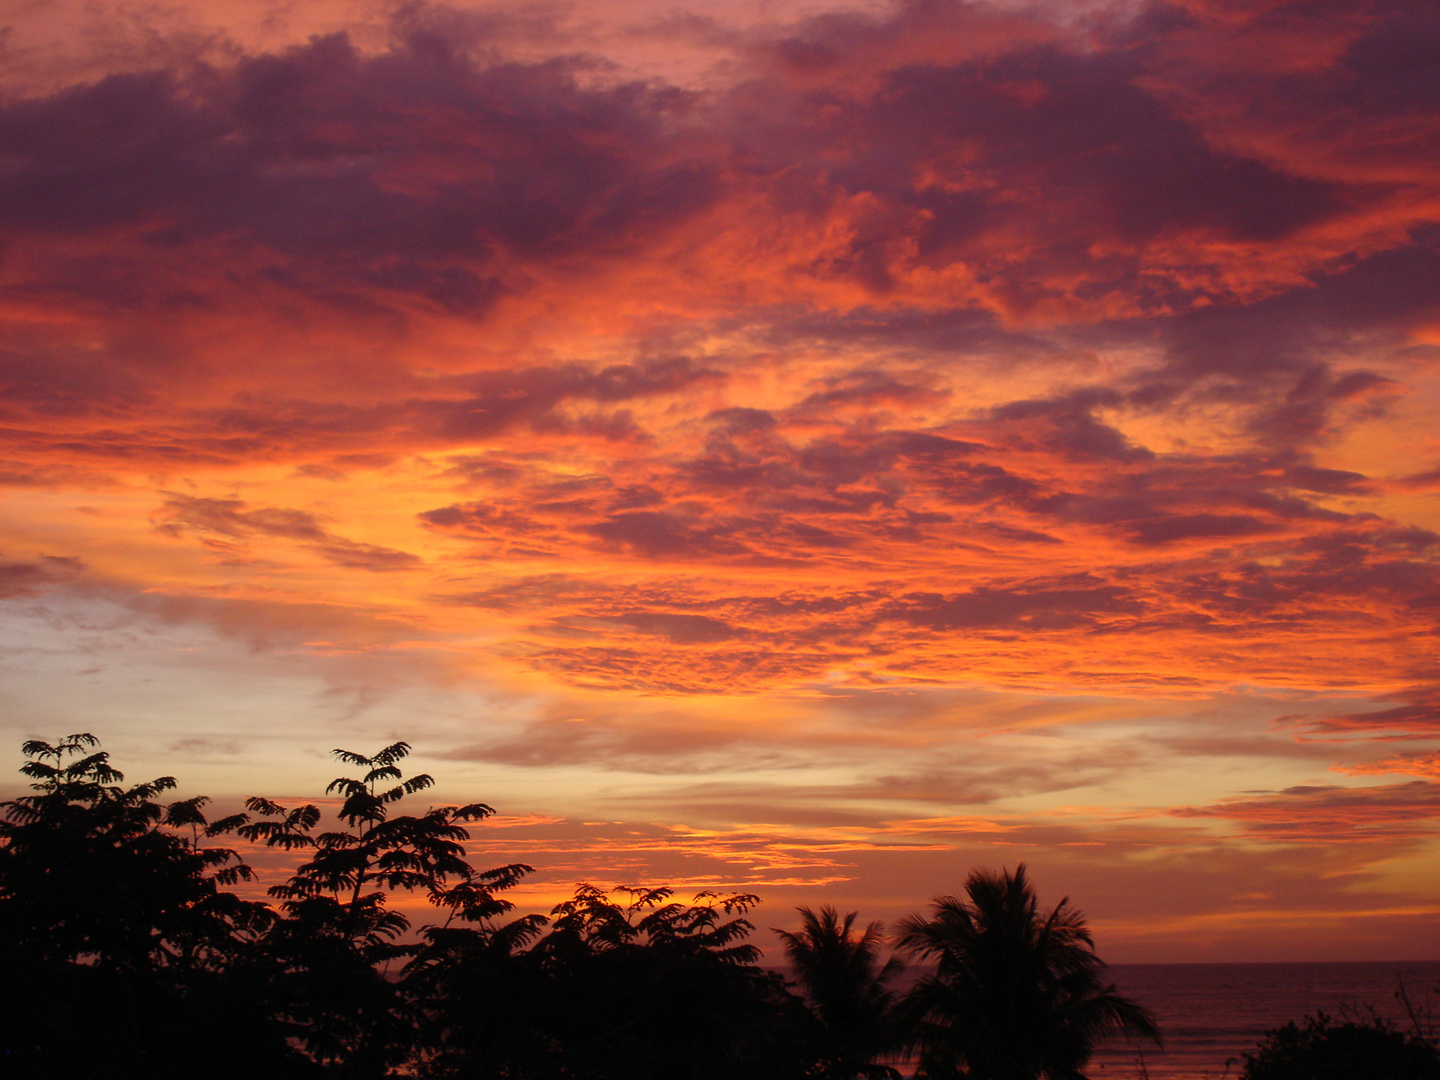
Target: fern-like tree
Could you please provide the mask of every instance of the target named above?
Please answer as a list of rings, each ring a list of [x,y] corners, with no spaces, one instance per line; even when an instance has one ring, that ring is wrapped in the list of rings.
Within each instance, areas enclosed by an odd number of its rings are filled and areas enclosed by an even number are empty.
[[[463,910],[492,903],[494,891],[509,886],[531,869],[519,864],[480,873],[467,862],[463,842],[470,837],[464,823],[492,816],[494,809],[485,803],[433,807],[420,815],[390,816],[391,805],[435,785],[429,773],[404,779],[398,763],[411,753],[409,743],[397,742],[370,756],[338,749],[332,753],[344,763],[365,770],[360,776],[342,776],[330,782],[325,793],[344,796],[337,818],[348,829],[312,834],[322,815],[313,805],[290,810],[266,799],[252,798],[246,805],[263,819],[241,827],[241,836],[273,846],[310,849],[311,855],[287,883],[271,888],[271,894],[287,902],[326,898],[357,915],[369,897],[396,890],[424,892],[435,905]]]
[[[810,1021],[806,1026],[814,1060],[808,1075],[831,1080],[898,1080],[900,1072],[879,1060],[896,1052],[902,1041],[893,982],[905,969],[899,958],[880,959],[885,936],[881,924],[873,921],[862,930],[855,929],[856,912],[840,917],[835,908],[825,905],[818,913],[807,907],[798,908],[803,923],[796,933],[776,929],[809,1009]]]
[[[1100,1040],[1115,1033],[1159,1042],[1160,1035],[1152,1014],[1106,981],[1106,967],[1096,955],[1084,916],[1064,899],[1049,913],[1041,911],[1023,863],[1012,873],[972,872],[965,884],[965,897],[944,896],[934,899],[929,916],[912,915],[900,923],[900,945],[917,959],[934,964],[934,973],[919,981],[906,999],[914,1024],[912,1037],[920,1051],[920,1075],[926,1077],[963,1077],[972,1080],[1083,1080],[1085,1067]]]
[[[361,773],[332,780],[325,792],[343,797],[337,816],[342,828],[315,832],[324,815],[313,805],[288,808],[265,798],[251,798],[246,805],[259,818],[237,828],[242,837],[266,845],[310,854],[287,881],[267,890],[280,901],[284,916],[271,931],[269,946],[285,968],[283,1012],[310,1056],[354,1077],[382,1076],[405,1061],[424,1025],[420,1009],[399,980],[387,977],[386,967],[411,955],[416,947],[402,942],[410,920],[388,904],[392,891],[419,892],[452,915],[481,920],[511,907],[494,894],[517,883],[531,868],[521,863],[480,871],[469,865],[463,844],[470,836],[465,824],[489,817],[495,811],[484,803],[432,807],[420,814],[392,815],[395,804],[434,785],[428,773],[405,778],[398,764],[411,752],[408,743],[396,742],[369,756],[338,748],[332,754]]]

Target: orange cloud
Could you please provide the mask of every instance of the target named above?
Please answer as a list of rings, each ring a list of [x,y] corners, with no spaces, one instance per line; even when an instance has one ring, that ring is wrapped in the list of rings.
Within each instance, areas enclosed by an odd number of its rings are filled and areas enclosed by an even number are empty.
[[[6,679],[18,733],[44,736],[69,713],[109,715],[137,752],[197,763],[226,785],[274,739],[289,778],[342,732],[393,739],[420,725],[468,781],[505,783],[551,889],[568,873],[833,887],[895,895],[997,845],[1140,881],[1131,851],[1201,874],[1201,855],[1361,839],[1393,855],[1421,844],[1439,739],[1440,516],[1434,509],[1440,194],[1431,56],[1440,24],[1413,5],[1176,2],[1121,11],[995,8],[945,1],[789,14],[623,18],[586,6],[551,15],[412,4],[384,19],[335,3],[268,21],[217,6],[175,7],[143,42],[120,6],[24,15],[0,107],[0,634],[22,659]],[[1323,782],[1333,768],[1420,780],[1353,789]],[[1284,865],[1290,884],[1329,870],[1312,856]],[[565,830],[620,814],[633,829]]]

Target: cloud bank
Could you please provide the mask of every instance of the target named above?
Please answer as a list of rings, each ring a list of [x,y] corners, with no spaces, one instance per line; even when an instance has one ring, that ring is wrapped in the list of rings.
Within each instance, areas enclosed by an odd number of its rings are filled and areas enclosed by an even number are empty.
[[[534,803],[505,810],[628,821],[663,838],[783,826],[802,847],[843,818],[865,844],[893,844],[915,890],[954,891],[945,868],[958,850],[1137,874],[1116,851],[1160,851],[1177,874],[1201,845],[1226,867],[1285,846],[1288,883],[1429,852],[1434,755],[1439,752],[1440,484],[1440,126],[1434,121],[1440,18],[1417,5],[1189,0],[1099,9],[919,1],[797,15],[572,8],[519,16],[480,6],[317,7],[306,23],[181,7],[140,33],[131,8],[55,9],[88,29],[63,36],[33,12],[12,27],[0,114],[0,609],[21,641],[39,625],[143,667],[134,638],[84,636],[116,605],[159,634],[234,643],[205,680],[277,662],[264,696],[328,749],[335,692],[356,735],[425,740],[463,767],[530,779]],[[216,736],[193,719],[222,683],[197,683],[184,703],[126,727],[140,753]],[[49,736],[48,676],[11,681],[15,732]],[[825,857],[824,885],[864,896],[871,855]],[[127,700],[113,671],[75,664],[68,677],[94,702]],[[1369,891],[1377,913],[1419,894],[1413,877]],[[414,692],[446,703],[429,719],[397,709]],[[1159,908],[1124,915],[1139,942],[1160,922]]]

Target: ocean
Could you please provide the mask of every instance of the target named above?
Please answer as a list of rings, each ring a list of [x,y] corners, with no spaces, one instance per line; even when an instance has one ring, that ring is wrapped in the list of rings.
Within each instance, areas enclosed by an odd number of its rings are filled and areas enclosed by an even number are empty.
[[[1108,971],[1120,990],[1156,1012],[1166,1041],[1163,1052],[1151,1047],[1107,1046],[1094,1057],[1087,1072],[1092,1080],[1221,1080],[1237,1077],[1243,1063],[1242,1052],[1253,1049],[1268,1030],[1322,1010],[1334,1018],[1369,1017],[1374,1012],[1398,1021],[1404,1018],[1395,991],[1403,977],[1413,1002],[1440,1007],[1440,962],[1355,962],[1345,963],[1190,964],[1112,965]]]

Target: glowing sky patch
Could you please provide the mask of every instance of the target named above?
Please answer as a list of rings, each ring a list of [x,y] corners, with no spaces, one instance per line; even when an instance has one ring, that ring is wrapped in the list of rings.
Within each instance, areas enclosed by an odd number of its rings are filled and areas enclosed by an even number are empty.
[[[92,729],[134,775],[164,772],[217,797],[313,798],[333,775],[327,751],[407,739],[448,798],[490,801],[513,819],[477,842],[484,856],[537,865],[528,900],[541,906],[580,880],[742,887],[762,893],[778,925],[791,904],[832,902],[888,919],[956,887],[969,866],[1028,862],[1044,890],[1071,894],[1127,959],[1411,956],[1434,951],[1434,830],[1440,814],[1440,437],[1440,128],[1434,118],[1440,21],[1421,5],[1183,2],[1121,5],[864,4],[388,5],[33,6],[10,25],[0,115],[0,686],[11,740]]]

